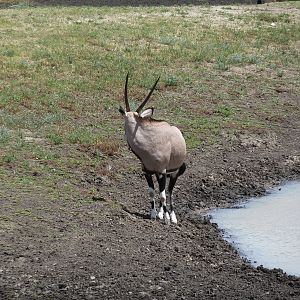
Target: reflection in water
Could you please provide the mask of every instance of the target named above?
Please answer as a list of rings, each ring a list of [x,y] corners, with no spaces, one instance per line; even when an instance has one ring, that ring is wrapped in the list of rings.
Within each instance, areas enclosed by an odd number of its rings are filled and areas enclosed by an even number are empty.
[[[240,252],[243,256],[250,260],[254,266],[261,265],[267,268],[280,268],[289,274],[293,275],[300,276],[300,182],[290,182],[285,185],[275,189],[267,196],[256,198],[252,198],[237,209],[236,208],[224,209],[217,209],[211,212],[212,221],[217,223],[220,228],[225,230],[224,238],[234,245]]]

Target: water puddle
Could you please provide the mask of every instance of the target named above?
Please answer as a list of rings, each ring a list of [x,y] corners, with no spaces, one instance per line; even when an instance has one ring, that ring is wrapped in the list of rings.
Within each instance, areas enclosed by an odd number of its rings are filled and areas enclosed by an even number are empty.
[[[262,265],[267,268],[280,268],[288,274],[293,275],[300,276],[300,182],[291,182],[271,190],[271,193],[265,196],[256,198],[252,198],[236,207],[225,209],[217,209],[210,212],[213,222],[217,223],[219,227],[224,230],[224,238],[232,244],[240,253],[244,257],[251,261],[252,265],[257,266]]]

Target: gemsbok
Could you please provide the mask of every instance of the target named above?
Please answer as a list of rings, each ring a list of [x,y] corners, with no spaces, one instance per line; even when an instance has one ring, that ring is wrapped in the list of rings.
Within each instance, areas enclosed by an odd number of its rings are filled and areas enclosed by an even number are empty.
[[[124,96],[126,111],[120,106],[119,111],[124,116],[125,124],[125,133],[128,144],[133,153],[138,157],[142,164],[142,168],[147,182],[151,205],[150,216],[151,219],[156,219],[157,216],[167,224],[171,222],[177,224],[177,219],[174,210],[174,204],[172,196],[173,189],[178,177],[184,173],[186,166],[184,162],[186,155],[186,144],[181,132],[177,127],[169,125],[166,121],[156,120],[152,118],[154,107],[142,110],[152,94],[159,80],[159,77],[147,96],[135,112],[130,110],[128,99],[128,73],[126,77]],[[155,204],[155,195],[154,190],[153,175],[155,175],[158,181],[160,196],[160,207],[157,215]],[[168,188],[170,203],[170,213],[167,208],[165,187],[166,189],[166,180],[168,176],[170,179]]]

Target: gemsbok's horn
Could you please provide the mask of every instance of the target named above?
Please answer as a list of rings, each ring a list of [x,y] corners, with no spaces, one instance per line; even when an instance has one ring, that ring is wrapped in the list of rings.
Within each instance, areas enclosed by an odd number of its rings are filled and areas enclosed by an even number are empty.
[[[160,79],[160,77],[158,77],[158,78],[154,84],[152,88],[147,96],[137,109],[136,112],[139,113],[140,113],[140,112],[148,101],[152,94],[157,84]]]

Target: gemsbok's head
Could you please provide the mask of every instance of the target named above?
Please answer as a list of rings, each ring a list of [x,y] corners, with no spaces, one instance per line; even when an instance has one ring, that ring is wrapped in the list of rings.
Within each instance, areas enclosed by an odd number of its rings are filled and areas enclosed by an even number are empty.
[[[119,111],[124,116],[125,124],[125,132],[128,144],[133,153],[138,157],[142,164],[142,168],[148,184],[148,189],[150,197],[151,207],[150,215],[151,219],[164,219],[166,224],[173,223],[177,224],[177,219],[174,210],[174,202],[172,198],[172,192],[178,177],[184,173],[186,166],[184,162],[186,155],[186,144],[181,132],[177,127],[171,125],[164,121],[159,121],[152,118],[154,108],[148,108],[142,111],[144,107],[149,100],[159,80],[157,79],[147,96],[135,111],[131,111],[128,99],[128,79],[129,75],[127,74],[126,78],[124,95],[125,101],[125,110],[120,106]],[[158,214],[155,207],[154,192],[153,174],[155,174],[159,185],[160,199],[160,206]],[[167,177],[170,177],[168,189],[170,200],[170,213],[167,208],[166,201],[166,194],[165,190]]]

